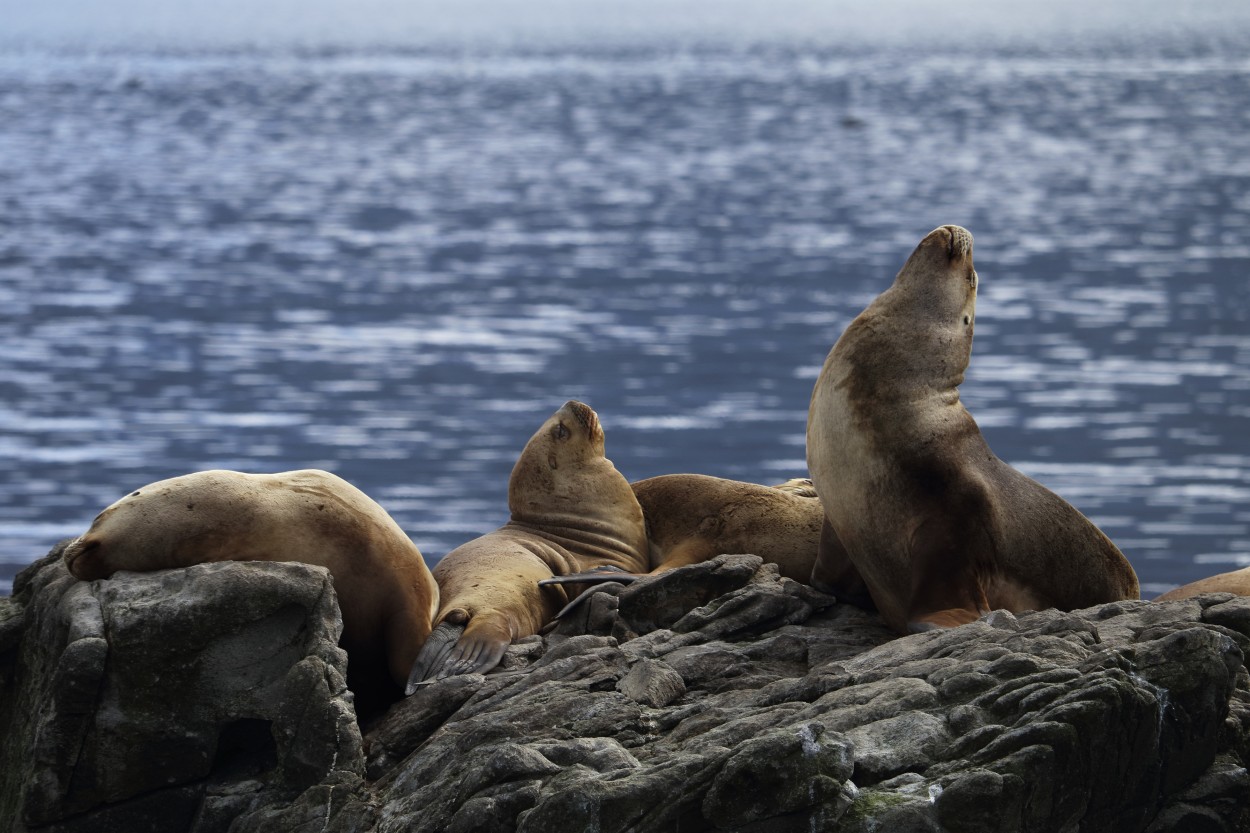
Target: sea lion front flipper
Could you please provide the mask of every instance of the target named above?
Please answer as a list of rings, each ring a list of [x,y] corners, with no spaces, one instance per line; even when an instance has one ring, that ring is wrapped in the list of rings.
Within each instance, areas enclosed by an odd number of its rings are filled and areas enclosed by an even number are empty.
[[[465,631],[464,619],[459,624],[449,617],[439,624],[431,633],[422,647],[414,663],[406,684],[405,695],[411,695],[422,685],[427,685],[438,678],[437,671],[446,664],[454,648]]]
[[[826,518],[822,525],[818,545],[817,557],[814,563],[809,583],[818,590],[834,595],[839,602],[845,602],[869,611],[876,611],[877,607],[864,580],[852,561],[845,547]]]
[[[979,523],[963,518],[957,519],[945,514],[931,514],[915,527],[908,541],[912,576],[911,602],[907,610],[907,632],[915,633],[938,628],[949,628],[975,621],[990,610],[985,588],[986,565],[994,563],[993,542],[986,529]]]
[[[511,642],[509,638],[493,635],[495,629],[487,628],[474,629],[472,621],[465,633],[456,644],[448,661],[446,669],[439,678],[487,671],[497,666]]]
[[[422,686],[438,680],[457,675],[484,672],[498,664],[511,641],[507,626],[499,624],[498,617],[493,617],[488,613],[472,613],[462,608],[453,608],[432,632],[415,661],[406,686],[406,693],[411,694]]]

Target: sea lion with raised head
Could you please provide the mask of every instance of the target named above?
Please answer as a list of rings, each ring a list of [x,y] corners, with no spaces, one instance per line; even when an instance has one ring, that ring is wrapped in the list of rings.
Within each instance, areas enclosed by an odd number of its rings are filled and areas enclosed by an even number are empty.
[[[539,584],[540,580],[582,572],[592,567],[608,566],[628,573],[646,569],[648,549],[642,510],[627,480],[604,455],[604,434],[596,413],[584,403],[569,401],[547,420],[526,444],[510,476],[508,495],[510,520],[498,529],[453,549],[434,568],[442,600],[434,631],[418,659],[407,688],[410,692],[423,682],[459,674],[488,670],[498,663],[508,645],[516,639],[537,633],[569,600],[565,587]]]
[[[814,574],[814,583],[827,585],[853,566],[888,624],[900,633],[963,624],[997,607],[1017,611],[1048,608],[1075,609],[1139,596],[1138,582],[1130,563],[1097,527],[1063,499],[994,456],[957,391],[970,360],[978,276],[973,266],[971,233],[957,226],[942,226],[924,237],[890,286],[850,324],[829,353],[812,392],[807,430],[807,463],[828,520]]]
[[[1158,602],[1184,599],[1204,593],[1231,593],[1243,596],[1250,596],[1250,566],[1238,570],[1215,575],[1181,586],[1158,596],[1153,600]]]
[[[374,700],[373,694],[356,690],[363,682],[372,689],[380,676],[392,680],[393,699],[397,698],[430,631],[439,600],[437,584],[417,547],[383,508],[347,481],[325,471],[304,470],[262,475],[212,469],[156,482],[138,489],[102,511],[84,534],[67,546],[63,555],[70,573],[82,580],[106,579],[118,570],[149,571],[217,561],[294,561],[326,567],[331,574],[343,621],[342,644],[349,656],[349,673],[355,694]]]

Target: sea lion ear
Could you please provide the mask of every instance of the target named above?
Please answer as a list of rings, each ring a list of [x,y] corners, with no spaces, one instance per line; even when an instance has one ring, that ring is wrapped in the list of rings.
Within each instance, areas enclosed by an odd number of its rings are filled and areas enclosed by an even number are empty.
[[[558,460],[555,454],[553,453],[548,455],[548,464],[550,469],[554,470],[558,469]]]

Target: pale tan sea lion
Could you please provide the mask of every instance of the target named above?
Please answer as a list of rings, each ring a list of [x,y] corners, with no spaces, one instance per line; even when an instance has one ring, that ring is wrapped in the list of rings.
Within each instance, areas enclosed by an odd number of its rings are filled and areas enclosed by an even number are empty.
[[[649,537],[649,571],[644,573],[630,573],[607,567],[545,580],[541,584],[631,582],[678,567],[706,561],[722,554],[746,553],[759,555],[766,562],[777,564],[782,575],[808,584],[813,572],[825,521],[824,514],[810,479],[795,478],[773,487],[697,474],[675,474],[654,477],[631,484],[643,508]],[[870,609],[875,609],[860,576],[848,561],[837,583],[839,598]],[[556,615],[560,619],[586,597],[577,597]]]
[[[818,498],[802,496],[803,481],[792,481],[774,487],[698,474],[672,474],[645,479],[632,484],[646,520],[650,555],[651,575],[685,565],[703,562],[721,554],[746,553],[758,555],[766,562],[777,564],[782,575],[807,583],[815,560],[824,514]]]
[[[813,390],[807,430],[808,467],[830,524],[813,576],[819,585],[843,573],[849,564],[858,571],[887,623],[899,632],[962,624],[996,607],[1016,611],[1050,608],[1073,609],[1139,596],[1138,580],[1125,557],[1095,525],[1060,497],[995,457],[958,396],[971,353],[977,280],[972,258],[972,235],[958,226],[943,226],[923,238],[890,287],[849,325],[829,354]]]
[[[218,561],[294,561],[326,567],[332,575],[344,625],[341,643],[349,654],[349,671],[355,679],[371,679],[370,668],[385,668],[400,692],[430,631],[439,596],[437,585],[419,550],[385,510],[356,487],[328,472],[313,469],[262,475],[212,469],[160,481],[140,488],[99,513],[87,532],[67,546],[64,556],[69,572],[81,580],[105,579],[118,570],[147,571]]]
[[[1250,566],[1238,570],[1215,575],[1187,584],[1156,597],[1154,601],[1167,601],[1178,600],[1205,593],[1231,593],[1243,596],[1250,596]]]
[[[452,675],[486,670],[496,665],[512,640],[537,633],[568,602],[568,593],[562,586],[539,586],[540,580],[577,573],[592,567],[609,566],[629,573],[646,569],[648,549],[642,510],[628,482],[604,455],[604,434],[594,410],[582,403],[570,400],[542,425],[525,446],[512,472],[509,484],[510,520],[503,527],[457,547],[436,564],[433,572],[440,586],[442,602],[434,632],[422,651],[408,684],[409,693],[423,682]]]

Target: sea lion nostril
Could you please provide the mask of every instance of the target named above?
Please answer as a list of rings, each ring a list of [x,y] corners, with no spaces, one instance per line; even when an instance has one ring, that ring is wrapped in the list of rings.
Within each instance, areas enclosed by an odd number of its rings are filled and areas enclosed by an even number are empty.
[[[597,422],[597,418],[592,408],[585,404],[575,400],[569,400],[565,406],[581,424],[587,431],[593,432]]]

